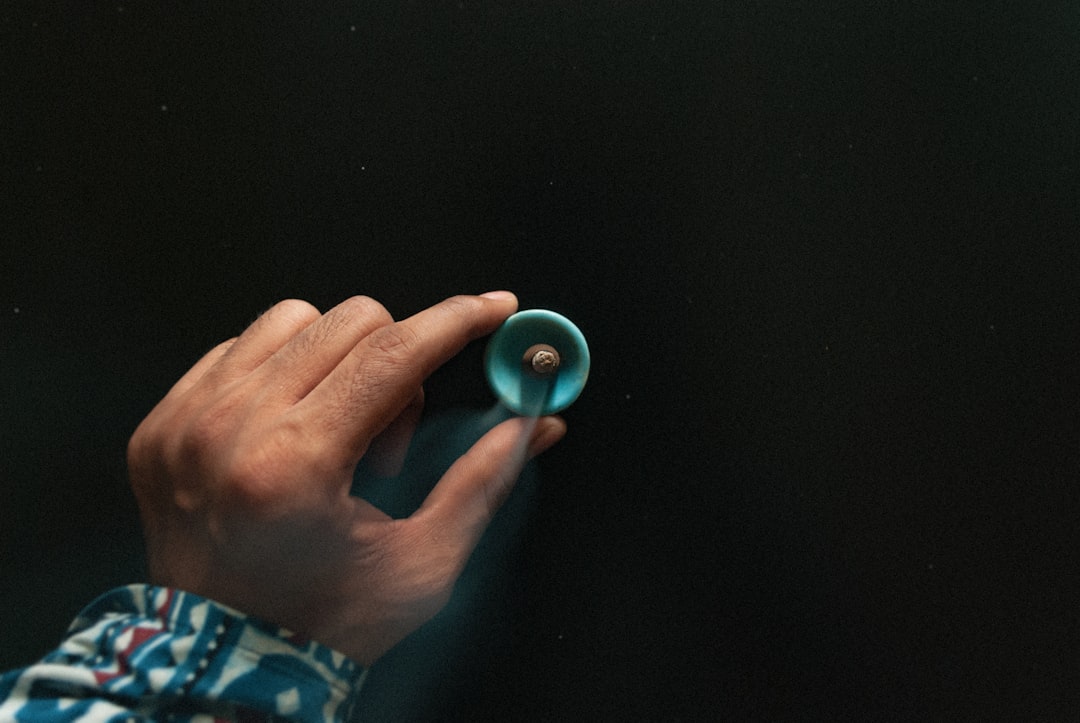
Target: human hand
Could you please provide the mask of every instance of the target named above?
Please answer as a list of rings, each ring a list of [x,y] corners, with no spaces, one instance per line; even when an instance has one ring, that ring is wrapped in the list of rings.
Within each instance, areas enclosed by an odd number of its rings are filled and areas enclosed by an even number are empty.
[[[479,297],[456,296],[396,324],[382,305],[366,297],[351,298],[323,315],[305,301],[284,301],[271,308],[238,337],[214,348],[181,378],[136,430],[127,449],[130,473],[143,521],[153,581],[195,592],[318,641],[367,666],[436,613],[449,598],[454,582],[490,520],[510,491],[525,461],[555,444],[566,431],[559,418],[510,419],[492,429],[449,469],[412,517],[394,520],[364,500],[348,495],[355,467],[362,456],[380,454],[383,468],[399,467],[419,413],[423,379],[470,341],[492,332],[518,305],[512,294],[503,292]]]

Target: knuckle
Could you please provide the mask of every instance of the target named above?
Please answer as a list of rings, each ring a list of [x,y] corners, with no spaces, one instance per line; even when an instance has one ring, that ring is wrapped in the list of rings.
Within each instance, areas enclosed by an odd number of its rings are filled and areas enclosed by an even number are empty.
[[[337,306],[344,312],[346,317],[357,317],[375,321],[382,325],[393,323],[393,318],[384,306],[373,298],[361,295],[348,298]]]
[[[145,419],[138,427],[129,439],[126,452],[127,466],[133,483],[142,479],[146,473],[156,455],[153,450],[153,444],[150,439],[150,432],[148,431],[149,421]]]
[[[296,436],[294,428],[287,424],[278,424],[264,430],[256,437],[240,443],[232,449],[224,467],[223,482],[230,503],[251,510],[266,509],[283,500],[283,496],[295,480],[290,479],[288,470],[305,469],[317,475],[319,466],[305,443]]]
[[[175,444],[178,456],[177,462],[189,468],[201,469],[217,457],[221,448],[230,435],[236,404],[233,400],[226,398],[192,413]]]
[[[186,447],[190,450],[197,452],[209,451],[215,448],[224,431],[225,424],[224,419],[225,415],[223,409],[219,407],[213,407],[198,415],[191,421],[185,439]]]
[[[283,323],[291,325],[306,325],[318,319],[321,315],[318,309],[308,302],[298,299],[285,299],[275,304],[263,315],[266,320],[275,323]]]
[[[226,498],[229,505],[241,509],[252,510],[266,507],[275,499],[277,487],[274,477],[274,470],[265,456],[258,454],[249,454],[245,455],[237,455],[231,460],[223,477],[222,493]]]
[[[351,337],[355,337],[364,330],[377,328],[393,323],[393,319],[383,306],[369,297],[354,296],[339,304],[322,317],[320,323],[311,328],[313,332],[308,344],[311,350],[315,350],[325,342],[343,333]]]
[[[126,456],[129,467],[134,467],[140,464],[146,453],[147,442],[145,441],[147,423],[145,419],[136,429],[129,440],[127,445]]]
[[[223,341],[218,344],[209,352],[205,356],[224,354],[232,346],[238,341],[239,336],[234,336]]]
[[[395,362],[406,362],[418,351],[421,345],[421,340],[418,334],[410,328],[401,324],[391,324],[378,329],[368,336],[367,343],[369,347]]]
[[[472,296],[462,295],[458,295],[446,299],[443,303],[447,309],[467,322],[471,322],[479,317],[484,305],[478,298]]]

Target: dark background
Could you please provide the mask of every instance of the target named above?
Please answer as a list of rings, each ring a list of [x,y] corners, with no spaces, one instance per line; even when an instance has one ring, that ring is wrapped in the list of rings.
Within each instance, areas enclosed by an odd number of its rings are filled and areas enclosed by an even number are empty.
[[[10,2],[0,7],[0,476],[0,665],[25,665],[54,645],[74,613],[107,587],[144,579],[136,510],[125,481],[124,444],[137,423],[190,363],[282,297],[304,297],[324,310],[353,293],[370,294],[402,317],[454,293],[513,288],[523,306],[560,310],[581,326],[593,350],[594,370],[582,399],[565,414],[571,431],[512,499],[494,555],[477,560],[471,612],[453,608],[372,671],[364,707],[370,719],[781,719],[1056,718],[1075,711],[1079,678],[1076,514],[1080,436],[1080,8],[1069,2],[409,2]],[[476,344],[430,381],[430,411],[491,406]]]

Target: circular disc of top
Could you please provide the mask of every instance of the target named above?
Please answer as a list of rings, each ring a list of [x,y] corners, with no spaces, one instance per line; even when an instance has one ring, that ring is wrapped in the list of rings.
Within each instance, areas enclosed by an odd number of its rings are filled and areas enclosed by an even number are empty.
[[[555,312],[539,309],[533,309],[519,312],[509,317],[493,334],[487,348],[485,360],[485,371],[490,387],[502,403],[515,413],[527,416],[539,416],[556,413],[568,407],[578,398],[586,383],[590,365],[590,355],[584,336],[572,322]],[[557,351],[559,359],[557,369],[544,375],[533,371],[524,358],[527,351],[538,345],[545,345]]]

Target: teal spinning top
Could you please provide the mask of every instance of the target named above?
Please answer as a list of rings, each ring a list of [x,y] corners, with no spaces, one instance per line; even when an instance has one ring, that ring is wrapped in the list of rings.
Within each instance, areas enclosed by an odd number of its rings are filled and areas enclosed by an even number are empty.
[[[539,309],[520,311],[509,317],[492,336],[486,351],[485,370],[490,387],[502,403],[513,412],[527,416],[540,416],[556,413],[570,406],[578,397],[585,386],[590,366],[590,355],[584,336],[572,322],[555,312]]]

